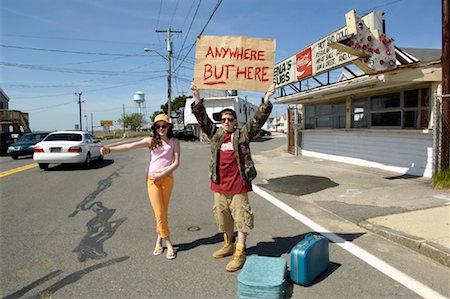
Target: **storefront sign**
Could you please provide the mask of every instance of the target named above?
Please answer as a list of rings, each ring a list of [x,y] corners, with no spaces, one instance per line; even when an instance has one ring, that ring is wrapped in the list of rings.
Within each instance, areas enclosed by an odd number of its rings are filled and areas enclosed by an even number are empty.
[[[333,33],[318,41],[312,45],[313,69],[313,75],[317,74],[331,70],[341,65],[344,65],[358,57],[339,51],[330,47],[329,44],[337,41],[348,35],[347,31],[347,27],[345,27]]]
[[[293,56],[289,57],[276,65],[274,71],[274,79],[275,87],[277,88],[303,80],[309,77],[317,75],[345,65],[358,58],[360,58],[345,52],[342,52],[329,46],[330,44],[349,36],[347,25],[317,41],[310,46],[300,51]],[[381,25],[383,24],[379,20],[378,12],[373,12],[362,17],[363,22],[373,29],[382,30]]]
[[[274,82],[276,86],[283,86],[298,81],[296,77],[295,62],[296,57],[294,55],[279,63],[274,67]]]

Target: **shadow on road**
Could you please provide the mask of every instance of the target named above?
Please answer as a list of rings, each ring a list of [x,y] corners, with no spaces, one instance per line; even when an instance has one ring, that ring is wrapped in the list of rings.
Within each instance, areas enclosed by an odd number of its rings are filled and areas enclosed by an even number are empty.
[[[340,185],[326,177],[319,176],[303,175],[292,175],[294,176],[289,176],[270,179],[268,180],[268,184],[259,184],[257,185],[274,192],[283,193],[294,195],[298,196],[305,195],[317,192],[330,188],[339,186]]]
[[[256,246],[250,247],[246,250],[247,255],[253,255],[253,254],[265,256],[278,257],[286,253],[290,253],[291,249],[304,238],[305,235],[309,233],[308,231],[307,233],[294,236],[290,237],[274,237],[273,241],[267,242],[257,242]],[[335,234],[346,241],[350,242],[364,235],[363,233],[351,233],[347,234]],[[329,233],[319,233],[320,234],[325,236]],[[334,243],[331,240],[330,243]]]
[[[43,298],[50,298],[59,290],[66,286],[77,282],[87,274],[94,271],[128,260],[130,256],[125,256],[113,259],[100,263],[93,265],[81,270],[72,273],[61,279],[49,287],[35,295],[28,298],[34,298],[38,299]],[[59,275],[64,271],[59,270],[51,273],[41,278],[19,290],[12,294],[6,296],[4,299],[20,298],[33,289]]]
[[[75,164],[77,163],[69,164],[70,163],[62,164],[58,164],[50,167],[45,171],[66,171],[79,170],[96,169],[100,169],[104,167],[108,166],[114,163],[114,160],[104,160],[100,162],[94,161],[90,164],[88,168],[82,164]]]
[[[218,233],[214,235],[209,237],[203,238],[201,238],[189,243],[175,244],[173,246],[177,248],[177,252],[190,250],[199,246],[206,245],[214,244],[223,242],[223,235],[222,233]]]

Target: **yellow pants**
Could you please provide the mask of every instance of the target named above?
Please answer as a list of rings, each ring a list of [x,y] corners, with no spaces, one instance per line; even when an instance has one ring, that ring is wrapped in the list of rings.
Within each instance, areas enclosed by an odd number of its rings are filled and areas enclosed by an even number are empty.
[[[156,230],[159,236],[163,238],[169,237],[170,233],[168,225],[168,208],[170,199],[174,184],[173,176],[167,176],[156,182],[156,183],[147,176],[147,188],[150,201],[155,215],[156,225]]]

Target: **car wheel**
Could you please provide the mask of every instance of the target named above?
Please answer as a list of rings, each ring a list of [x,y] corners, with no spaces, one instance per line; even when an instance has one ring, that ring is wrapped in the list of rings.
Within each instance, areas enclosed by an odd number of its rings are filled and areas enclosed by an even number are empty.
[[[12,159],[17,160],[18,159],[18,155],[14,155],[16,154],[12,155],[11,154]]]
[[[89,169],[89,167],[91,163],[91,157],[90,152],[88,152],[86,158],[85,163],[84,161],[83,165],[85,169]]]
[[[47,170],[49,165],[48,163],[40,163],[38,164],[40,169]]]

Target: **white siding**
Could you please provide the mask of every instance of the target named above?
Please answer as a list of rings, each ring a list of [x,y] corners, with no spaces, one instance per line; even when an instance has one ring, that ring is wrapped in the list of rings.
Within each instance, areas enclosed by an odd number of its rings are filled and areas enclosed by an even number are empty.
[[[378,168],[403,173],[420,176],[431,177],[432,171],[432,135],[420,133],[413,134],[409,133],[391,133],[384,131],[367,133],[362,131],[324,132],[312,131],[302,130],[303,138],[302,154],[308,156],[313,156],[348,163]]]

